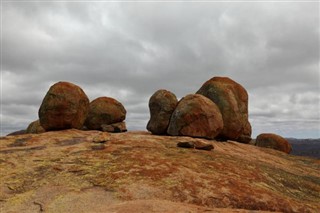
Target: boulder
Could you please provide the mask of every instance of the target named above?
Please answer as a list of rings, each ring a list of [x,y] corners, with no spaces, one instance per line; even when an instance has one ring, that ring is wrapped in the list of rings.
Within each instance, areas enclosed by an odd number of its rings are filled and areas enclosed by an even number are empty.
[[[67,82],[59,82],[50,87],[50,88],[43,100],[38,113],[41,126],[46,130],[58,130],[74,128],[77,129],[81,129],[87,116],[89,108],[89,100],[87,96],[82,89],[78,86],[74,84]]]
[[[192,94],[186,96],[180,100],[178,104],[171,117],[169,125],[167,132],[170,135],[178,136],[179,135],[204,138],[211,139],[215,138],[221,131],[223,127],[223,122],[221,114],[219,108],[211,101],[207,98],[201,95],[197,94]]]
[[[122,122],[126,117],[126,111],[123,105],[118,101],[112,98],[108,97],[99,97],[91,102],[90,104],[89,111],[85,124],[86,127],[91,130],[100,130],[102,129],[101,125],[105,124],[107,125],[115,123]]]
[[[125,122],[117,122],[119,123],[108,124],[110,125],[104,124],[101,125],[102,131],[107,132],[116,133],[125,132],[127,131],[126,124]]]
[[[31,134],[36,134],[45,132],[45,130],[41,125],[39,120],[38,120],[31,122],[28,126],[26,132],[26,133]]]
[[[270,133],[265,133],[258,135],[256,139],[256,146],[262,147],[269,148],[281,151],[289,154],[292,150],[292,148],[288,141],[284,138],[278,135]]]
[[[104,133],[100,132],[100,133],[94,136],[92,142],[95,143],[105,143],[110,140],[110,135],[109,133],[105,133],[104,131]]]
[[[176,97],[172,92],[165,90],[162,89],[155,92],[151,97],[149,101],[150,117],[150,119],[147,125],[147,130],[153,133],[153,134],[162,135],[167,133],[167,128],[168,128],[171,116],[177,105],[178,101]]]
[[[251,128],[250,124],[248,120],[248,96],[247,92],[241,85],[227,77],[214,77],[203,84],[201,88],[197,92],[197,93],[205,96],[214,102],[219,108],[221,112],[223,119],[224,125],[223,129],[221,133],[218,137],[224,139],[237,140],[242,134],[245,139],[246,143],[251,135]]]

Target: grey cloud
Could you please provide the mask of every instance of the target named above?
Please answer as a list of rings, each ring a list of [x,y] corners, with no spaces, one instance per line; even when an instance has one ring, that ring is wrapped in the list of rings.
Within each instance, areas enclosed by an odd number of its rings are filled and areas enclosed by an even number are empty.
[[[59,2],[7,2],[3,4],[2,49],[3,55],[2,86],[2,128],[5,133],[12,129],[25,126],[37,117],[37,110],[48,88],[57,81],[70,81],[82,87],[91,100],[100,96],[111,96],[122,102],[128,110],[127,120],[129,129],[144,129],[149,116],[148,99],[157,89],[164,88],[173,92],[180,98],[187,94],[196,92],[204,82],[214,76],[228,76],[242,84],[248,90],[250,101],[250,116],[255,134],[275,126],[287,135],[297,132],[301,135],[318,137],[316,121],[320,122],[319,111],[319,23],[318,3],[221,3],[169,2],[165,3]],[[310,131],[292,123],[293,120],[305,121],[310,127]]]

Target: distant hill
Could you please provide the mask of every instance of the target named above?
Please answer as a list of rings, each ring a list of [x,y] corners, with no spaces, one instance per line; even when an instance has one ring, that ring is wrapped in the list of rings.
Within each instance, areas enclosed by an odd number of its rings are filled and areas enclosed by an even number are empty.
[[[292,146],[292,150],[291,154],[293,155],[300,156],[306,156],[313,157],[319,159],[320,159],[320,138],[318,139],[301,139],[291,138],[287,138],[287,139]]]

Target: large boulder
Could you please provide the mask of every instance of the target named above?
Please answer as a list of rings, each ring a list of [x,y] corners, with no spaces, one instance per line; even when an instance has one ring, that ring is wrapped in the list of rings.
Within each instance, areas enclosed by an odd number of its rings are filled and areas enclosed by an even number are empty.
[[[210,139],[214,139],[221,131],[223,127],[223,121],[222,116],[218,107],[212,101],[205,97],[201,95],[197,94],[192,94],[186,96],[180,100],[175,110],[172,115],[167,132],[170,135],[178,136],[179,135],[185,136],[198,137]]]
[[[147,125],[147,130],[155,134],[159,135],[166,134],[169,124],[171,116],[177,105],[178,101],[176,97],[172,92],[165,90],[162,89],[155,92],[151,97],[149,101],[150,117],[150,119]]]
[[[123,105],[118,101],[112,98],[108,97],[100,97],[90,102],[89,112],[86,120],[85,125],[88,129],[95,130],[100,130],[103,128],[100,126],[104,124],[107,125],[124,121],[126,117],[126,111]]]
[[[45,130],[41,125],[39,120],[38,120],[31,122],[28,126],[26,132],[26,133],[31,134],[37,134],[45,132]]]
[[[219,108],[221,112],[223,119],[224,126],[222,131],[219,137],[223,139],[237,140],[241,136],[246,137],[245,142],[250,141],[249,139],[251,136],[251,128],[250,124],[248,120],[248,96],[247,92],[241,85],[227,77],[214,77],[203,84],[201,88],[197,92],[197,93],[205,96],[214,102]]]
[[[50,87],[50,88],[43,100],[38,113],[41,126],[46,130],[57,130],[74,128],[77,129],[81,129],[87,116],[89,108],[89,100],[87,96],[82,89],[78,86],[74,84],[67,82],[59,82]]]
[[[292,148],[288,141],[284,138],[276,134],[270,133],[264,133],[259,135],[258,135],[256,139],[256,146],[269,148],[281,151],[289,154],[292,150]]]

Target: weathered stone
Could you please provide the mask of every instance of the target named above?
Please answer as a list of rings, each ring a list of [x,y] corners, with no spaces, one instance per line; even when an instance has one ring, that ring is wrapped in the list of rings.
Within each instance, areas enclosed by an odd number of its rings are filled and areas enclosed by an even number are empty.
[[[93,143],[104,143],[110,140],[110,134],[103,132],[104,133],[100,133],[94,136],[93,141]]]
[[[39,110],[39,118],[41,126],[46,130],[57,130],[74,128],[77,129],[81,129],[83,125],[87,115],[89,108],[89,99],[80,87],[74,84],[67,82],[59,82],[50,87],[50,88],[43,100]]]
[[[270,133],[265,133],[258,135],[256,139],[256,146],[262,147],[269,148],[281,151],[289,154],[292,150],[292,148],[288,141],[282,137],[278,135]]]
[[[244,142],[246,142],[251,135],[251,127],[249,132],[248,109],[248,96],[247,92],[241,85],[227,77],[214,77],[203,84],[201,88],[196,92],[207,97],[215,103],[219,108],[221,112],[223,119],[224,125],[223,129],[221,133],[218,137],[223,139],[227,139],[236,140],[242,135],[244,136]]]
[[[123,105],[118,101],[112,98],[108,97],[99,97],[91,102],[89,112],[86,120],[85,125],[88,129],[95,130],[100,130],[102,129],[101,125],[106,124],[111,124],[121,122],[125,119],[126,115],[126,111]]]
[[[37,134],[45,132],[45,130],[41,125],[39,120],[37,120],[32,122],[28,125],[28,129],[27,127],[26,133],[31,134]]]
[[[178,142],[177,145],[178,147],[185,148],[195,148],[194,142],[190,141],[185,141],[181,142]]]
[[[223,122],[221,114],[218,107],[211,101],[207,98],[201,95],[197,94],[186,95],[182,100],[179,101],[178,105],[172,115],[169,126],[167,131],[169,135],[181,135],[195,137],[199,137],[211,139],[215,138],[221,131],[223,127]]]
[[[210,150],[214,149],[214,147],[211,143],[207,143],[202,141],[196,141],[194,142],[195,148],[195,149],[204,150],[210,151]]]
[[[107,132],[116,133],[125,132],[127,131],[126,124],[125,122],[117,122],[119,123],[109,124],[110,125],[103,124],[101,125],[102,131]]]
[[[184,141],[182,142],[178,142],[177,145],[178,147],[185,148],[192,148],[201,150],[205,150],[209,151],[215,148],[214,147],[212,144],[201,141]]]
[[[149,101],[150,117],[150,119],[147,125],[148,132],[149,131],[153,133],[153,134],[162,135],[167,133],[167,128],[168,128],[171,116],[177,105],[178,101],[176,97],[172,92],[165,90],[158,90],[158,91],[154,93],[151,97]]]

